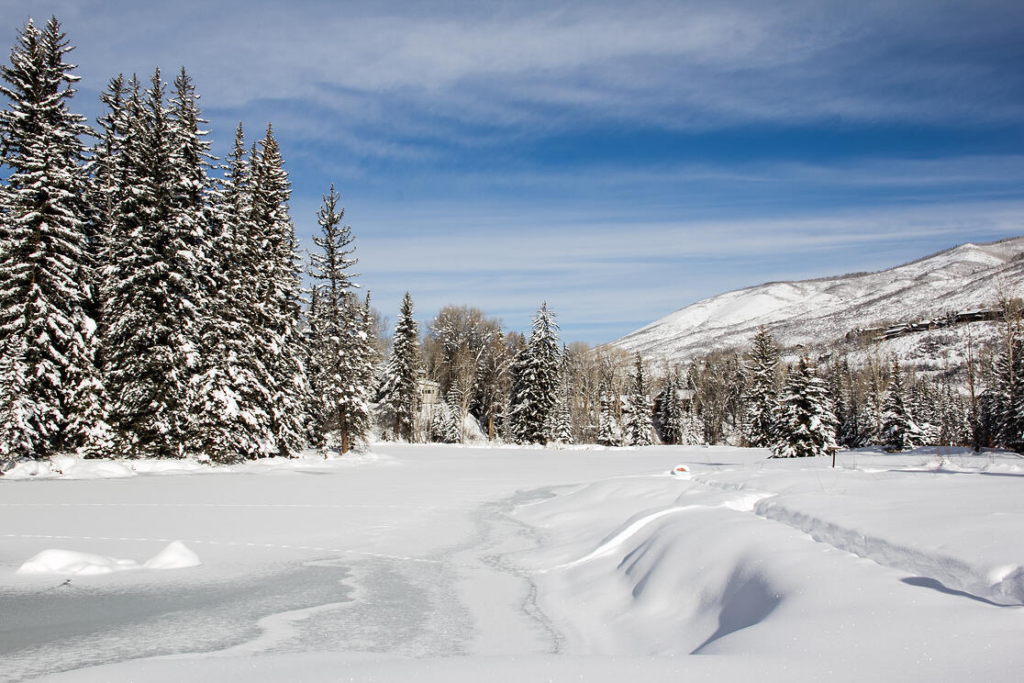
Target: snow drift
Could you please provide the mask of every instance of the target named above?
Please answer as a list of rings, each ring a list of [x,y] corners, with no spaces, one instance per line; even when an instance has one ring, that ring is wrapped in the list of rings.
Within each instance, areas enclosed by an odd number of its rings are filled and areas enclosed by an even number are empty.
[[[126,571],[179,569],[195,567],[202,564],[198,556],[183,543],[176,541],[142,564],[130,559],[119,559],[83,552],[59,549],[47,549],[37,554],[27,561],[17,570],[17,574],[32,575],[92,576]]]

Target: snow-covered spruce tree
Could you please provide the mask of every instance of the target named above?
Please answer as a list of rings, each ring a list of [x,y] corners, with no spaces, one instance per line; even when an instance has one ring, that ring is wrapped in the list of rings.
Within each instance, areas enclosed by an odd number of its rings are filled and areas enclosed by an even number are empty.
[[[597,441],[599,445],[608,446],[618,446],[620,442],[620,431],[615,409],[615,403],[616,399],[609,382],[602,382],[600,390],[599,409],[599,428]]]
[[[935,386],[926,379],[916,379],[911,376],[906,381],[905,405],[908,413],[913,419],[919,430],[919,445],[937,445],[939,440],[941,429],[941,395]]]
[[[1024,452],[1024,343],[1013,334],[1008,334],[992,363],[993,385],[990,390],[990,406],[993,437],[996,444],[1018,452]]]
[[[678,377],[673,375],[669,378],[661,395],[661,400],[658,405],[657,418],[659,432],[661,440],[664,444],[679,444],[682,428],[682,405],[677,391]]]
[[[348,388],[339,407],[338,420],[338,430],[342,436],[341,447],[343,453],[357,441],[365,441],[371,430],[372,418],[370,405],[373,395],[376,368],[379,361],[379,356],[375,341],[373,314],[370,303],[370,294],[368,291],[362,306],[357,305],[355,297],[350,297],[347,303],[346,323],[344,372],[349,381]]]
[[[776,433],[776,441],[772,447],[772,458],[807,457],[830,455],[838,448],[835,439],[835,417],[829,404],[827,386],[817,375],[806,359],[801,359],[798,365],[790,370],[782,395]]]
[[[0,188],[0,368],[0,456],[47,457],[64,450],[93,456],[109,448],[109,431],[105,429],[106,407],[96,365],[95,321],[87,313],[93,308],[89,234],[89,183],[84,164],[83,137],[91,133],[82,117],[68,110],[77,78],[64,58],[72,50],[58,21],[52,17],[41,30],[30,21],[20,33],[10,56],[10,65],[0,69],[5,84],[0,90],[11,102],[0,114],[3,164],[7,167],[7,179]]]
[[[393,339],[391,354],[386,363],[376,397],[382,414],[382,421],[391,431],[395,439],[413,440],[417,412],[419,408],[420,348],[418,325],[413,318],[413,303],[410,295],[407,291],[402,302]]]
[[[310,254],[310,275],[321,284],[315,287],[317,305],[310,312],[311,369],[314,411],[323,421],[324,438],[320,445],[330,447],[337,444],[342,454],[346,453],[354,440],[363,439],[369,426],[369,371],[373,364],[368,354],[369,340],[364,330],[363,308],[356,300],[354,290],[357,286],[349,270],[356,264],[351,227],[342,224],[344,209],[338,206],[339,196],[332,184],[317,215],[322,234],[313,239],[321,251]]]
[[[546,439],[546,427],[549,415],[556,402],[559,383],[560,349],[557,325],[554,312],[549,310],[545,301],[538,310],[532,324],[532,333],[525,351],[515,365],[511,401],[511,414],[514,439],[520,443],[544,443]]]
[[[856,447],[860,445],[860,414],[863,409],[859,399],[854,389],[853,376],[846,358],[840,364],[832,368],[830,376],[830,392],[833,398],[835,415],[837,420],[837,443],[845,447]]]
[[[698,445],[705,444],[706,440],[704,436],[706,429],[702,422],[700,417],[694,413],[692,402],[687,402],[685,408],[682,412],[682,419],[680,433],[679,445]]]
[[[207,254],[208,222],[206,167],[201,158],[205,143],[178,118],[190,103],[176,103],[173,110],[165,105],[165,86],[157,70],[143,96],[134,82],[127,103],[128,125],[117,170],[125,195],[115,210],[108,247],[111,255],[105,272],[106,284],[104,358],[115,423],[124,453],[133,457],[180,457],[186,454],[195,435],[197,420],[208,407],[194,385],[201,372],[200,340],[205,317],[210,314],[208,303],[213,268]],[[183,148],[191,143],[196,155],[189,159]]]
[[[268,125],[266,135],[250,153],[249,208],[253,234],[262,256],[255,264],[257,279],[257,328],[261,336],[258,342],[257,354],[269,377],[271,404],[267,406],[276,455],[291,457],[305,445],[305,408],[308,404],[308,386],[303,360],[303,337],[300,330],[301,310],[300,268],[294,227],[289,215],[290,184],[272,127]]]
[[[214,159],[210,153],[196,92],[192,79],[183,68],[176,77],[168,110],[174,172],[174,231],[191,258],[197,295],[196,354],[188,360],[191,371],[187,401],[190,419],[186,451],[217,462],[230,462],[259,455],[259,442],[265,438],[244,391],[253,380],[231,355],[239,350],[237,344],[228,344],[238,332],[247,328],[222,294],[230,291],[231,285],[226,279],[223,249],[228,246],[224,234],[222,202],[224,186],[216,193],[209,173]]]
[[[913,448],[922,442],[920,430],[906,408],[904,396],[905,392],[903,377],[898,360],[894,358],[892,364],[889,386],[885,401],[882,407],[882,423],[881,440],[886,450],[899,452]]]
[[[243,132],[239,125],[233,149],[222,168],[223,174],[217,190],[212,193],[212,225],[210,232],[213,271],[210,279],[213,289],[206,297],[206,311],[200,333],[202,353],[201,371],[193,380],[193,392],[201,401],[190,440],[190,450],[218,462],[265,457],[272,454],[274,441],[269,410],[272,403],[270,392],[271,380],[257,354],[263,340],[256,326],[259,301],[256,263],[261,257],[260,244],[253,232],[254,226],[249,216],[248,171]]]
[[[653,444],[653,437],[652,411],[646,379],[641,356],[637,353],[635,357],[635,371],[630,387],[628,398],[630,408],[629,417],[625,425],[625,441],[628,445],[637,446],[648,446]]]
[[[546,428],[548,441],[562,445],[569,445],[574,443],[570,406],[571,392],[569,381],[569,369],[567,363],[568,356],[563,346],[562,360],[560,364],[559,384],[555,404],[549,414]]]
[[[462,442],[462,431],[459,418],[461,411],[460,404],[461,400],[456,392],[449,392],[446,400],[439,403],[434,407],[430,427],[430,435],[432,442],[453,444]]]
[[[779,351],[770,333],[762,326],[754,336],[749,358],[749,382],[746,394],[746,414],[744,424],[744,436],[750,447],[761,448],[772,446],[776,417],[779,409],[777,375],[777,368],[779,360]]]

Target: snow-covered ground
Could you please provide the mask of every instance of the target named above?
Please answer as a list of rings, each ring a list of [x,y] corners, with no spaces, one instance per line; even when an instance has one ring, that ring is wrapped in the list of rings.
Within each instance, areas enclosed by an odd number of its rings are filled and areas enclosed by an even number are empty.
[[[1016,455],[927,449],[899,456],[866,451],[841,453],[834,471],[827,460],[772,461],[760,450],[662,447],[612,450],[559,450],[380,445],[368,454],[336,460],[267,461],[234,468],[201,468],[171,463],[56,463],[53,467],[22,465],[0,479],[0,680],[95,681],[500,681],[837,680],[1018,681],[1024,666],[1024,460]]]

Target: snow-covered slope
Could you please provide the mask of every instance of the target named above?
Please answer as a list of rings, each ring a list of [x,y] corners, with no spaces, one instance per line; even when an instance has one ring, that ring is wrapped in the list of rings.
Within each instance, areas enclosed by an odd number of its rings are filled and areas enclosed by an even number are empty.
[[[612,343],[631,352],[638,351],[646,358],[666,357],[682,362],[715,349],[746,346],[760,325],[766,327],[783,347],[824,345],[844,337],[854,329],[878,328],[889,324],[938,317],[950,311],[958,312],[995,307],[1001,290],[1018,297],[1024,289],[1024,236],[986,244],[966,244],[878,273],[846,275],[809,281],[775,282],[721,294],[690,305]]]

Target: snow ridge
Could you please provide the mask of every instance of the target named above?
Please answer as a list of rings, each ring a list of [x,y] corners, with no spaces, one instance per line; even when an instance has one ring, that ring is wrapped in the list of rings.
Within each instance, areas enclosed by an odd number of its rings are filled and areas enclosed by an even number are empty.
[[[765,500],[754,507],[755,514],[781,523],[807,533],[814,540],[890,568],[900,569],[917,575],[918,579],[928,579],[939,582],[943,588],[961,592],[967,595],[999,606],[1014,607],[1024,606],[1024,567],[1018,567],[992,582],[993,577],[962,560],[951,556],[910,547],[839,525],[811,514],[806,514],[790,508],[778,500]]]
[[[785,347],[819,344],[841,339],[852,331],[919,319],[936,318],[951,311],[961,312],[995,306],[1002,292],[1017,292],[1024,283],[1024,236],[983,244],[965,244],[877,273],[860,273],[814,280],[767,283],[714,296],[692,304],[612,343],[630,352],[640,352],[645,358],[668,357],[681,362],[713,350],[747,346],[760,325],[769,329],[775,339]]]

